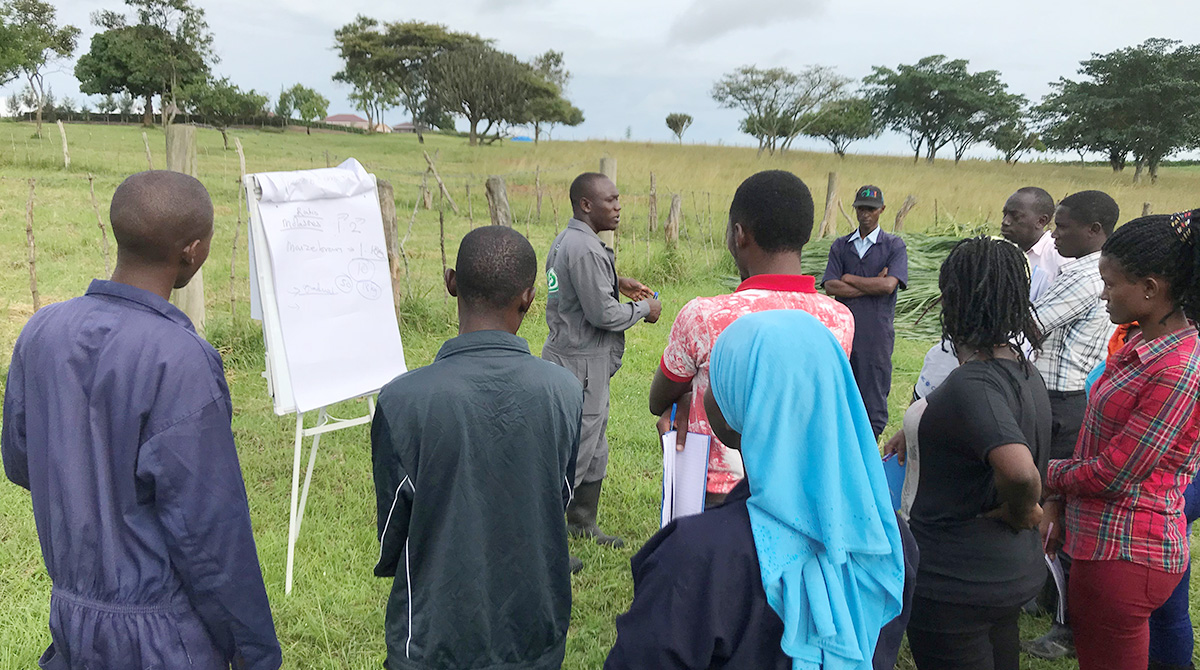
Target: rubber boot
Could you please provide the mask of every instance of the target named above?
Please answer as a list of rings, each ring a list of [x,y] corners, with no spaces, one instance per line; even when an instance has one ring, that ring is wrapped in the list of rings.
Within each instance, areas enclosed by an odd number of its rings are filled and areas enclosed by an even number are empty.
[[[566,511],[568,532],[571,536],[589,538],[603,546],[624,547],[624,541],[617,537],[608,535],[601,531],[597,524],[598,505],[601,496],[602,480],[591,482],[585,482],[576,487],[573,498]]]
[[[1195,666],[1192,662],[1187,665],[1173,665],[1152,660],[1149,660],[1148,670],[1195,670]]]

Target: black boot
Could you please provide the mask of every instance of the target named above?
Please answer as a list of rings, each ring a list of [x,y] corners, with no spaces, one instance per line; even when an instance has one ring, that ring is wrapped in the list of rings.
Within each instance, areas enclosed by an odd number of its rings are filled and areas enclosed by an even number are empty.
[[[589,538],[594,540],[597,544],[619,548],[624,546],[624,541],[618,537],[610,536],[601,531],[597,524],[598,507],[601,494],[602,480],[580,484],[574,491],[574,496],[566,511],[568,531],[572,536]]]
[[[1149,660],[1148,670],[1195,670],[1195,666],[1192,662],[1186,665],[1173,665],[1160,662],[1153,660]]]

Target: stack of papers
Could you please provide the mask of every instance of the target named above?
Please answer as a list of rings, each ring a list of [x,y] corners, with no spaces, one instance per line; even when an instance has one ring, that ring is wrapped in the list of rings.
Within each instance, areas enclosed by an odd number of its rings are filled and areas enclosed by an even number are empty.
[[[684,451],[676,451],[677,431],[670,431],[662,435],[663,461],[663,497],[661,519],[661,527],[680,517],[698,514],[703,511],[707,482],[708,459],[711,437],[689,432],[686,436]]]

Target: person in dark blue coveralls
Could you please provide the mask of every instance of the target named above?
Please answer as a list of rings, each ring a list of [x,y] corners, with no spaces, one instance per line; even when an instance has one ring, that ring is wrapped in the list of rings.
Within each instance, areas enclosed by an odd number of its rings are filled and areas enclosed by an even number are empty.
[[[847,306],[854,315],[855,331],[850,362],[876,437],[882,433],[888,421],[887,399],[891,389],[892,357],[895,336],[894,319],[898,291],[907,288],[908,264],[906,245],[900,237],[884,232],[879,226],[879,219],[885,207],[881,189],[867,184],[857,191],[854,206],[859,224],[858,230],[847,236],[835,239],[830,250],[826,269],[822,282],[826,292]]]
[[[631,561],[635,596],[628,612],[616,619],[617,640],[605,663],[605,670],[676,670],[832,668],[847,670],[891,670],[895,665],[915,585],[917,546],[903,521],[893,511],[877,447],[847,359],[833,334],[812,315],[796,310],[776,310],[747,315],[735,320],[717,339],[711,358],[711,384],[703,399],[712,430],[723,443],[742,452],[747,475],[720,506],[671,522],[648,542]]]
[[[185,286],[206,260],[213,232],[213,207],[201,182],[180,172],[154,171],[132,175],[115,191],[109,213],[119,256],[111,281],[94,280],[84,296],[43,308],[29,320],[17,341],[8,371],[0,449],[7,478],[30,491],[42,554],[53,585],[50,601],[51,643],[38,665],[51,670],[118,669],[275,670],[282,659],[257,557],[244,485],[231,428],[231,401],[218,352],[196,333],[188,317],[167,301],[172,289]]]

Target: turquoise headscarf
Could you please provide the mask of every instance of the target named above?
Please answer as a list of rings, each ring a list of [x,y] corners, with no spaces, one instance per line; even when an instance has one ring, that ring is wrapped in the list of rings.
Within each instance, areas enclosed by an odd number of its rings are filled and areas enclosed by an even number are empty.
[[[782,650],[793,659],[793,670],[870,668],[880,629],[901,612],[904,575],[903,548],[875,438],[847,358],[831,332],[811,315],[794,309],[749,314],[736,320],[719,336],[711,355],[710,388],[730,427],[742,434],[742,455],[750,488],[749,515],[767,601],[784,623]]]

